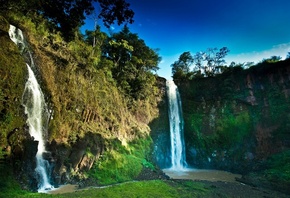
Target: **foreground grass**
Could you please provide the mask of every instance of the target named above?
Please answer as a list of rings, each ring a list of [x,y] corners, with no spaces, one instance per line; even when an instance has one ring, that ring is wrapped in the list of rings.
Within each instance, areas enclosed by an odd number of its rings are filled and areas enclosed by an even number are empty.
[[[181,198],[198,197],[206,197],[211,193],[204,186],[202,183],[190,181],[180,183],[171,181],[151,180],[153,181],[142,181],[126,183],[105,188],[91,188],[69,193],[54,195],[35,193],[29,193],[25,192],[21,193],[3,195],[3,197],[48,197],[59,198],[68,197],[72,198],[76,197],[87,198],[95,197],[102,198],[115,198],[128,197],[132,198],[136,197],[141,198],[155,197],[162,198],[173,198],[177,197]]]

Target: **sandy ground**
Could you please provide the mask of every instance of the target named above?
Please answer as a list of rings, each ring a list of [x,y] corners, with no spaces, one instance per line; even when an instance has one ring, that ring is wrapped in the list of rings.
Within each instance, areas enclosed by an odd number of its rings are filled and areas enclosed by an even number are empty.
[[[74,185],[68,184],[67,185],[63,185],[58,188],[52,189],[54,190],[47,191],[48,194],[60,194],[65,193],[74,192],[78,189],[78,185]]]
[[[200,181],[209,186],[213,191],[213,197],[241,198],[289,198],[289,195],[284,194],[280,192],[268,189],[250,186],[237,181],[236,178],[241,178],[241,175],[235,174],[229,172],[216,170],[194,169],[189,169],[182,171],[176,171],[168,169],[164,169],[163,172],[176,182],[179,180],[193,180]]]
[[[229,172],[216,170],[196,169],[186,169],[183,171],[177,171],[169,169],[165,169],[162,171],[172,179],[186,179],[204,181],[217,181],[232,182],[236,182],[236,178],[241,178],[241,175],[237,174],[234,174]]]

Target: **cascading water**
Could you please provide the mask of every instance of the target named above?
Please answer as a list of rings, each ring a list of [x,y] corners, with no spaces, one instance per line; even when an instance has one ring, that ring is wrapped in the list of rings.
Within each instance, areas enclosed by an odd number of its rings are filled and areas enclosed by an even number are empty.
[[[233,174],[223,171],[212,170],[200,169],[189,168],[186,162],[183,129],[183,118],[182,114],[181,101],[177,86],[175,85],[173,81],[167,81],[166,84],[167,88],[167,92],[169,103],[169,119],[170,127],[171,149],[171,167],[167,169],[163,169],[163,172],[168,176],[173,179],[180,179],[203,180],[214,181],[235,182],[236,178],[240,178],[242,175]]]
[[[181,104],[180,96],[178,90],[177,86],[174,83],[174,81],[167,81],[166,84],[169,103],[169,119],[170,127],[171,149],[171,169],[174,170],[184,170],[187,166],[186,162],[185,151],[183,133],[183,120]]]
[[[29,51],[28,51],[31,67],[27,63],[28,72],[29,76],[25,86],[25,88],[22,99],[23,106],[25,107],[25,112],[27,115],[27,123],[29,127],[29,132],[32,137],[38,142],[38,150],[36,156],[36,172],[38,176],[38,192],[44,192],[53,188],[53,187],[49,182],[47,171],[49,168],[49,164],[47,160],[43,159],[43,153],[45,153],[45,146],[44,135],[46,124],[48,117],[48,112],[45,103],[44,96],[39,85],[35,76],[31,68],[34,67],[34,62],[31,55]],[[11,25],[10,26],[9,34],[11,39],[20,49],[22,52],[26,48],[23,35],[21,30]]]
[[[27,115],[27,123],[29,127],[29,132],[32,137],[38,142],[38,150],[36,156],[37,163],[36,170],[39,176],[39,187],[38,191],[44,191],[52,188],[52,186],[49,182],[47,171],[49,165],[48,161],[43,159],[43,153],[45,153],[45,143],[43,137],[44,115],[46,113],[45,108],[44,97],[42,93],[38,83],[32,70],[27,63],[27,65],[29,76],[28,80],[26,83],[24,92],[23,97],[23,105],[25,108],[25,112]]]

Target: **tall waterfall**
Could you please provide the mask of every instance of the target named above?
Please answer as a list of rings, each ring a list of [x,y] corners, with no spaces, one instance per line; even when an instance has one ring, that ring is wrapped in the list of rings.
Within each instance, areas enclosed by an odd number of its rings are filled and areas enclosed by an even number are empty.
[[[170,127],[171,149],[171,169],[174,170],[181,170],[185,169],[186,165],[185,148],[184,144],[183,131],[183,120],[181,104],[180,96],[178,90],[177,86],[174,83],[174,81],[167,81],[166,84],[169,103],[169,119]]]
[[[45,103],[44,96],[38,83],[33,71],[32,71],[31,67],[35,67],[33,59],[31,54],[28,50],[28,54],[30,63],[27,63],[28,75],[29,73],[28,79],[25,85],[25,89],[22,98],[22,103],[25,108],[25,112],[27,115],[27,124],[29,127],[29,132],[32,137],[38,142],[38,150],[36,156],[36,171],[38,179],[38,192],[43,192],[53,188],[49,181],[47,171],[49,168],[49,164],[47,160],[43,159],[43,153],[45,153],[45,147],[44,134],[47,128],[48,112]],[[22,51],[26,48],[23,35],[21,30],[14,27],[15,26],[10,25],[9,35],[12,41],[17,44],[21,51]]]

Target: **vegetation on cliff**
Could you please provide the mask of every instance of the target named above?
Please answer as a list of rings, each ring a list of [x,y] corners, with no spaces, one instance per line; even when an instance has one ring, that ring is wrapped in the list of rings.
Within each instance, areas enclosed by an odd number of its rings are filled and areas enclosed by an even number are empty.
[[[101,31],[100,26],[84,35],[78,30],[84,19],[84,12],[92,13],[92,0],[81,0],[79,5],[69,0],[56,2],[60,12],[55,12],[52,1],[0,1],[2,9],[0,13],[0,88],[0,160],[1,177],[7,178],[7,182],[1,181],[0,187],[15,191],[16,195],[24,193],[13,180],[11,168],[4,173],[10,159],[18,179],[27,187],[33,186],[33,180],[23,173],[29,170],[22,167],[27,166],[35,149],[35,144],[28,134],[21,99],[26,77],[25,59],[8,36],[9,22],[23,30],[28,44],[28,49],[36,61],[37,68],[35,72],[45,94],[50,114],[47,143],[51,155],[46,157],[54,164],[54,184],[84,180],[102,185],[133,180],[145,168],[155,172],[155,166],[151,163],[150,148],[152,141],[149,135],[150,130],[148,124],[159,115],[157,105],[165,94],[158,86],[159,80],[153,72],[157,70],[161,59],[155,49],[149,48],[143,40],[126,26],[120,32],[109,35]],[[185,118],[185,133],[188,163],[193,166],[224,169],[239,172],[255,171],[260,176],[283,187],[289,184],[289,104],[289,59],[281,62],[277,56],[245,71],[240,66],[224,67],[224,58],[229,50],[225,47],[220,49],[210,48],[206,57],[204,53],[198,53],[193,57],[187,52],[182,54],[179,59],[173,64],[174,78],[179,84]],[[173,189],[164,182],[154,181],[148,183],[130,184],[131,188],[152,190],[152,196],[179,196],[183,191],[192,195],[207,195],[207,189],[197,183],[186,182]],[[106,26],[114,23],[132,22],[133,12],[125,1],[107,1],[99,0],[102,10],[99,16],[103,18]],[[195,61],[196,71],[189,71],[189,66]],[[90,192],[79,192],[80,196],[91,196]],[[117,187],[116,190],[132,195],[132,193]],[[188,189],[200,191],[197,194]],[[160,187],[163,194],[159,194]]]
[[[18,136],[18,141],[21,141],[21,133],[17,132],[24,126],[25,120],[23,117],[23,113],[21,110],[21,100],[23,89],[24,91],[25,79],[23,78],[26,74],[26,71],[24,59],[20,56],[16,45],[12,42],[6,42],[9,41],[9,36],[7,33],[9,29],[9,25],[4,17],[0,17],[0,40],[1,44],[0,53],[1,58],[0,61],[0,119],[0,126],[1,130],[0,137],[0,147],[2,148],[10,142],[11,144],[16,141],[16,137]]]
[[[187,157],[188,163],[195,167],[223,169],[246,174],[254,171],[258,171],[261,177],[265,176],[272,184],[275,188],[286,189],[285,186],[290,183],[288,171],[281,171],[287,169],[289,145],[289,92],[290,58],[282,61],[272,59],[266,59],[262,62],[245,70],[241,67],[229,67],[226,71],[221,74],[217,74],[213,77],[197,78],[193,78],[192,80],[178,81],[182,101],[185,124],[185,134]]]
[[[150,162],[148,154],[151,145],[149,122],[158,115],[157,103],[161,98],[160,91],[157,86],[157,76],[152,72],[158,69],[159,57],[157,51],[149,48],[144,41],[137,34],[133,33],[125,26],[121,32],[111,35],[107,35],[98,28],[93,31],[87,31],[87,35],[82,35],[78,29],[69,28],[69,38],[63,28],[66,24],[60,23],[61,17],[52,18],[44,7],[29,7],[30,3],[36,2],[12,1],[0,5],[6,9],[1,12],[0,26],[1,30],[1,62],[0,66],[1,74],[0,110],[1,128],[0,148],[5,151],[6,159],[12,159],[16,170],[20,165],[16,161],[25,161],[24,157],[27,149],[23,143],[24,139],[29,139],[25,124],[25,118],[21,102],[22,93],[26,78],[26,68],[24,58],[8,36],[9,23],[19,28],[24,32],[28,45],[37,66],[35,72],[45,94],[47,105],[51,114],[48,131],[48,143],[55,168],[53,174],[59,178],[55,183],[74,182],[79,179],[94,178],[100,183],[113,183],[133,179],[140,173],[143,167],[155,169]],[[127,21],[132,22],[132,13],[124,1],[117,1],[124,3],[124,11],[123,15],[119,15],[120,10],[110,11],[114,15],[111,19],[106,11],[102,12],[106,24],[111,24],[117,19],[118,24]],[[67,13],[72,21],[74,14],[73,9]],[[79,28],[82,23],[80,16],[78,24],[69,24]],[[23,176],[20,180],[29,183],[29,178]],[[93,44],[90,36],[98,40]],[[107,1],[97,1],[102,4],[107,4]],[[65,23],[70,23],[70,21],[61,21]],[[111,6],[107,5],[104,10]]]

